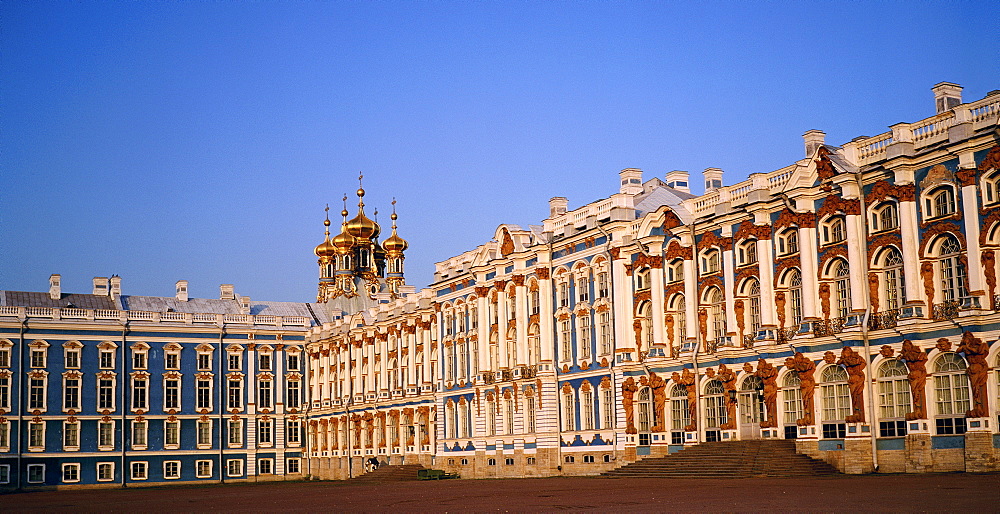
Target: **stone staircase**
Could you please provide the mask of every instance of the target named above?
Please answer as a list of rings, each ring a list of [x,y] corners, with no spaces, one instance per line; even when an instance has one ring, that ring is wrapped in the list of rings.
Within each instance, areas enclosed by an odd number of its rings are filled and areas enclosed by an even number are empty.
[[[405,481],[414,481],[418,480],[418,471],[425,468],[421,465],[417,464],[405,464],[401,465],[385,465],[372,472],[362,474],[351,479],[352,482],[382,482]]]
[[[736,478],[825,476],[840,475],[839,470],[826,463],[795,452],[794,440],[748,440],[707,443],[689,447],[665,457],[647,458],[604,473],[603,476],[615,478],[636,477],[689,478]]]

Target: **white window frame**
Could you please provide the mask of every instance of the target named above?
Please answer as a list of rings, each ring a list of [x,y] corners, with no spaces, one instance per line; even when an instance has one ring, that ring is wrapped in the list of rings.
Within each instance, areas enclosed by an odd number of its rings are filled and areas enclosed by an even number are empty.
[[[257,461],[257,475],[271,475],[275,474],[274,458],[264,458]]]
[[[227,459],[226,464],[226,472],[228,477],[240,477],[244,476],[244,459]]]
[[[43,421],[40,422],[28,421],[28,450],[31,452],[45,451],[45,447],[47,430],[47,423]],[[36,432],[36,427],[40,427],[40,432]]]
[[[210,460],[196,460],[195,462],[196,478],[206,479],[208,478],[212,478],[213,474],[213,467],[214,461]],[[204,471],[204,467],[207,467],[207,472]]]
[[[166,480],[180,480],[182,471],[182,464],[180,460],[176,460],[163,461],[163,478]],[[175,466],[177,467],[174,469],[169,469]]]
[[[97,442],[99,450],[104,451],[114,450],[115,444],[116,420],[111,420],[109,421],[98,421],[98,437]],[[111,444],[102,444],[102,431],[106,431],[109,426],[111,431],[103,433],[107,434]]]
[[[26,468],[26,482],[30,484],[39,484],[45,482],[45,471],[46,465],[44,464],[32,463],[34,464],[28,464]],[[33,473],[40,473],[41,477],[40,479],[33,479]]]
[[[61,483],[76,483],[80,482],[80,463],[63,463],[61,466]],[[72,473],[70,477],[66,477],[68,473]]]
[[[95,468],[95,475],[98,482],[109,482],[115,480],[115,462],[97,462]],[[102,468],[107,469],[109,472],[107,477],[102,477]]]
[[[182,424],[180,420],[165,420],[163,428],[163,441],[164,449],[179,449],[181,438],[181,428]],[[174,435],[175,439],[172,443],[169,436],[167,435],[173,433]],[[172,430],[169,428],[171,427],[175,428]]]
[[[148,461],[134,461],[130,463],[130,479],[135,481],[136,480],[148,480]]]
[[[214,432],[213,431],[213,419],[206,420],[198,420],[196,423],[196,445],[198,449],[210,449],[212,446]]]
[[[77,421],[63,421],[63,432],[62,443],[63,451],[78,451],[80,448],[80,435],[81,424]],[[70,438],[71,434],[73,435],[73,439]]]
[[[286,474],[301,474],[302,470],[301,459],[296,457],[291,457],[286,459]]]

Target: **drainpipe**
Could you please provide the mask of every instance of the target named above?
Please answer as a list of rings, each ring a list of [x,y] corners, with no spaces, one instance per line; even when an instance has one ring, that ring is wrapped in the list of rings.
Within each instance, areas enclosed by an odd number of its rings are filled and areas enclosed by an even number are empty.
[[[347,434],[346,441],[348,447],[344,450],[347,452],[348,478],[352,478],[353,448],[351,438],[352,432],[351,421],[351,406],[353,402],[354,392],[354,381],[352,375],[353,371],[353,342],[350,337],[350,327],[348,327],[347,333],[348,355],[347,361],[348,365],[348,389],[350,396],[345,404],[346,422],[345,426]],[[426,351],[430,351],[429,345]],[[422,370],[426,372],[429,370]]]
[[[23,401],[25,384],[23,380],[24,348],[24,335],[27,330],[27,318],[25,312],[25,317],[21,319],[21,323],[19,335],[18,360],[18,365],[16,371],[16,380],[18,385],[17,414],[17,490],[21,490],[23,473],[21,468],[23,449],[23,438],[29,434],[24,426],[24,418],[23,414],[25,409]]]
[[[312,390],[311,383],[311,358],[307,360],[302,357],[300,365],[304,364],[303,373],[304,383],[307,384],[302,396],[305,402],[305,407],[303,410],[303,425],[305,429],[305,438],[303,450],[307,458],[307,475],[312,481],[312,467],[311,442],[310,415],[312,403],[311,394]],[[299,355],[309,356],[307,345],[303,344],[303,352]]]
[[[127,488],[127,435],[128,431],[127,420],[128,405],[126,401],[126,393],[130,387],[128,381],[126,352],[127,338],[129,322],[127,317],[122,323],[121,345],[119,353],[122,372],[121,375],[121,406],[120,404],[122,428],[121,439],[122,446],[121,451],[121,484],[123,488]]]
[[[225,466],[224,455],[224,449],[227,444],[227,439],[224,434],[226,405],[226,394],[228,383],[223,372],[224,368],[225,352],[224,348],[225,322],[220,323],[219,340],[219,357],[217,361],[218,374],[219,378],[218,382],[219,414],[219,455],[218,457],[219,463],[218,467],[220,476],[220,484],[225,483],[225,477],[227,470]]]
[[[868,401],[872,429],[871,436],[871,446],[873,471],[877,473],[879,469],[876,431],[879,425],[877,408],[876,408],[871,384],[874,370],[870,367],[871,359],[869,329],[869,322],[872,312],[870,293],[864,295],[865,301],[865,313],[861,327],[861,334],[864,346],[866,367],[870,370],[864,383]],[[855,177],[858,187],[859,201],[861,209],[862,237],[864,241],[868,241],[868,235],[869,227],[867,221],[867,211],[863,188],[863,182],[861,174],[857,173]],[[860,245],[862,261],[863,280],[867,281],[870,270],[868,256],[868,243]]]

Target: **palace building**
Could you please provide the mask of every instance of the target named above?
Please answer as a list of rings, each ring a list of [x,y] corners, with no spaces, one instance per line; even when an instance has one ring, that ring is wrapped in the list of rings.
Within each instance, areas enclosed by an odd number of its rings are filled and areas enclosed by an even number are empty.
[[[548,217],[536,226],[499,225],[489,242],[436,264],[434,283],[420,291],[405,283],[403,262],[408,243],[397,234],[395,211],[389,238],[364,212],[364,189],[359,187],[357,215],[350,219],[345,197],[340,231],[332,236],[328,216],[324,241],[315,249],[320,273],[316,303],[254,302],[224,285],[219,299],[188,299],[186,282],[178,282],[176,298],[123,296],[119,277],[95,279],[93,294],[63,294],[55,274],[48,293],[0,291],[0,488],[175,482],[350,478],[365,473],[364,461],[425,465],[473,478],[594,474],[696,445],[747,439],[794,439],[796,450],[849,473],[886,472],[1000,471],[1000,295],[996,254],[1000,247],[1000,91],[963,103],[960,86],[943,82],[934,87],[935,115],[833,147],[817,129],[804,134],[804,157],[783,168],[725,186],[720,168],[704,170],[704,194],[691,194],[689,172],[675,171],[653,178],[634,168],[619,172],[619,189],[606,198],[570,210],[566,197],[551,198]]]

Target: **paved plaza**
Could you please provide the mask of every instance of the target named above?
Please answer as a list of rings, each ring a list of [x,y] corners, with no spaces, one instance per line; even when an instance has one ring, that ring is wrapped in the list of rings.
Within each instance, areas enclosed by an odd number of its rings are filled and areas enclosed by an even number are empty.
[[[593,477],[566,477],[506,480],[452,480],[436,482],[390,482],[379,484],[361,484],[346,482],[296,482],[92,490],[80,490],[16,493],[0,496],[0,510],[7,512],[38,511],[110,512],[190,512],[194,511],[269,512],[273,511],[426,512],[498,511],[510,512],[571,511],[618,512],[747,512],[751,511],[842,512],[1000,512],[1000,474],[925,474],[915,475],[848,476],[825,478],[746,479],[738,480],[698,479],[609,479]]]

